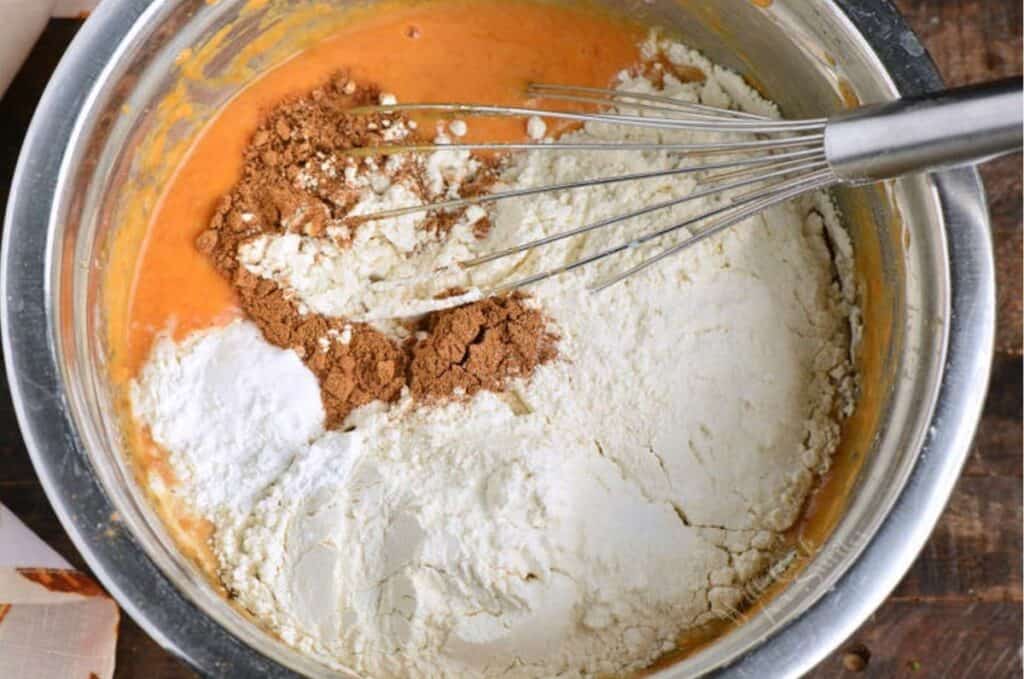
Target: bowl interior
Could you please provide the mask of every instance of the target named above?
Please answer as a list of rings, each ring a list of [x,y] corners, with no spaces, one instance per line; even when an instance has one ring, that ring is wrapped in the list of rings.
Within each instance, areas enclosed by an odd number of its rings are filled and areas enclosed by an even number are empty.
[[[243,643],[288,668],[311,675],[332,675],[260,630],[222,598],[190,562],[180,555],[136,483],[127,463],[106,367],[104,295],[128,293],[104,289],[112,238],[128,225],[146,219],[159,197],[161,186],[187,151],[189,138],[259,71],[280,62],[341,24],[351,12],[374,3],[191,1],[152,3],[126,38],[84,107],[64,163],[51,220],[53,234],[47,282],[57,302],[51,310],[69,407],[92,464],[112,502],[145,552],[206,617],[229,629]],[[790,573],[773,597],[750,613],[744,623],[695,654],[661,670],[667,676],[688,676],[724,665],[781,629],[827,591],[866,545],[902,487],[920,449],[935,402],[943,356],[949,284],[939,198],[929,182],[916,177],[875,188],[844,189],[835,193],[854,240],[865,328],[859,354],[863,395],[837,458],[838,500],[825,508],[809,534],[814,554]],[[745,0],[610,0],[593,3],[630,17],[660,25],[722,65],[735,69],[780,106],[787,117],[821,116],[855,104],[893,98],[896,89],[877,58],[840,9],[829,3],[776,0],[770,4]],[[183,118],[178,107],[185,101],[192,112]]]

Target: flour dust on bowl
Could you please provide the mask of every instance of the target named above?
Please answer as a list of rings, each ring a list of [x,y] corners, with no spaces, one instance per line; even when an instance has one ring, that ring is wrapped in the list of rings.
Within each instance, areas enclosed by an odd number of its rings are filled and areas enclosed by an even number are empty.
[[[107,3],[89,20],[59,69],[33,123],[12,193],[4,254],[4,348],[23,431],[50,498],[96,573],[146,631],[206,673],[279,676],[596,675],[612,673],[796,675],[810,667],[850,634],[900,579],[938,517],[966,454],[987,376],[993,314],[992,275],[983,196],[973,172],[958,171],[811,196],[774,209],[596,296],[586,285],[650,254],[638,247],[604,269],[553,278],[514,295],[483,298],[473,293],[558,264],[714,204],[679,205],[657,223],[643,218],[533,253],[465,269],[448,265],[693,191],[691,178],[655,179],[376,221],[358,219],[382,209],[686,164],[672,151],[592,152],[581,147],[608,141],[690,143],[690,133],[591,124],[351,111],[356,106],[439,100],[521,103],[529,80],[615,88],[775,117],[807,118],[940,86],[927,57],[901,48],[916,40],[886,3],[553,3],[435,0],[422,3]],[[476,154],[454,149],[383,156],[373,145],[439,140],[574,141],[582,148],[559,153]],[[566,24],[578,35],[571,47],[554,38]]]

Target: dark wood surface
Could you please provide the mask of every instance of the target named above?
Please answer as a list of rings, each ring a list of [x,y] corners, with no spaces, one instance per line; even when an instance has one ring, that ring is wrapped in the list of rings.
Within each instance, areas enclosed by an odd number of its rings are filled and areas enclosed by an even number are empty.
[[[863,664],[864,677],[1020,677],[1022,624],[1021,558],[1022,522],[1022,233],[1021,160],[1019,156],[989,164],[983,171],[992,211],[992,231],[998,261],[999,325],[993,376],[977,440],[952,500],[920,558],[891,597],[847,643],[811,673],[815,678],[855,674],[845,666]],[[1022,73],[1021,0],[896,0],[933,55],[948,83],[954,85]],[[78,567],[86,567],[56,519],[33,472],[16,425],[5,378],[0,378],[0,500],[22,518],[34,531]],[[0,106],[0,200],[6,197],[21,141],[46,80],[79,24],[73,20],[53,21]],[[196,676],[182,663],[164,651],[125,616],[121,624],[116,674],[117,678],[180,679]]]

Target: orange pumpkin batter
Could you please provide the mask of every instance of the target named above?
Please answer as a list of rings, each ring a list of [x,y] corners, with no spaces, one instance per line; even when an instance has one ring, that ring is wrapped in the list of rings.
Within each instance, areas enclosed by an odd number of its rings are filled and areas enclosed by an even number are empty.
[[[616,72],[636,63],[642,29],[599,14],[541,3],[451,0],[389,11],[358,22],[261,77],[228,104],[204,131],[169,183],[153,215],[135,266],[124,272],[132,280],[107,283],[131,286],[126,315],[110,309],[112,370],[116,379],[131,379],[147,356],[154,336],[173,325],[175,337],[231,320],[237,313],[230,286],[194,247],[195,236],[207,226],[217,200],[233,186],[241,172],[243,151],[264,112],[285,98],[313,89],[340,68],[349,69],[357,80],[374,82],[404,101],[488,102],[525,105],[531,103],[522,94],[530,81],[608,86]],[[522,119],[475,119],[467,140],[525,138]],[[572,26],[572,40],[565,39],[565,26]]]

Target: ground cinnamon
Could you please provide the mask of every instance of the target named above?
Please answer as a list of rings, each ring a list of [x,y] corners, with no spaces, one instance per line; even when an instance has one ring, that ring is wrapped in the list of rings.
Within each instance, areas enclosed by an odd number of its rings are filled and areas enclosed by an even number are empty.
[[[653,83],[659,89],[663,89],[665,85],[665,75],[671,75],[682,83],[696,82],[701,83],[707,79],[707,75],[700,69],[694,66],[676,64],[663,53],[659,52],[655,57],[645,62],[640,70],[642,76]]]
[[[485,300],[429,315],[425,322],[428,335],[411,346],[408,379],[412,394],[419,399],[445,400],[454,394],[471,395],[481,390],[501,391],[510,377],[530,375],[537,366],[555,358],[557,338],[547,327],[546,321],[538,310],[528,307],[523,298],[512,296]]]
[[[374,401],[393,402],[407,386],[415,399],[432,403],[467,397],[483,389],[502,390],[510,378],[528,376],[539,365],[556,357],[556,339],[542,314],[519,296],[485,300],[429,315],[418,324],[409,340],[399,341],[368,325],[308,312],[274,282],[259,278],[238,264],[238,246],[263,233],[290,231],[313,237],[325,237],[328,223],[346,223],[358,230],[359,220],[345,221],[360,192],[346,183],[338,161],[345,150],[378,146],[386,142],[385,130],[409,121],[396,114],[350,115],[349,108],[378,102],[379,88],[357,84],[343,73],[305,96],[284,103],[268,114],[248,145],[241,181],[219,203],[207,229],[197,237],[196,246],[234,286],[244,311],[273,345],[294,350],[318,378],[329,427],[340,426],[352,410]],[[498,160],[490,157],[462,188],[463,197],[488,192],[495,179]],[[445,233],[460,215],[444,212],[425,219],[421,227]],[[475,236],[484,238],[489,223],[485,218],[477,225]],[[411,176],[414,184],[425,185],[423,177]],[[345,247],[348,243],[334,235],[334,244]],[[382,166],[387,158],[374,159]]]

